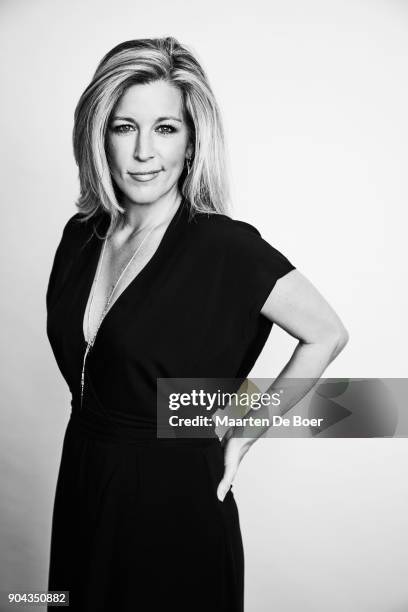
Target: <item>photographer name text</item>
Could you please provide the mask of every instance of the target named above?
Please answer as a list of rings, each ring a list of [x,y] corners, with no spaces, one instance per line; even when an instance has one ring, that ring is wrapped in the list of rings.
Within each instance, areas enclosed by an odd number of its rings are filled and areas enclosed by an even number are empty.
[[[299,415],[294,415],[289,418],[286,418],[276,415],[270,418],[263,418],[250,416],[246,417],[234,418],[226,416],[220,416],[216,415],[212,417],[208,416],[196,416],[191,418],[181,417],[174,415],[169,418],[170,427],[210,427],[215,426],[242,427],[321,427],[324,418],[306,418]]]

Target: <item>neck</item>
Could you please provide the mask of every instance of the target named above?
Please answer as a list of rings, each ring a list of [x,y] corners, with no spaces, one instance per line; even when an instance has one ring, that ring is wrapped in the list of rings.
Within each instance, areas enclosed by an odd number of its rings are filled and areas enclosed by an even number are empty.
[[[182,199],[181,194],[177,191],[155,201],[141,204],[126,200],[122,205],[125,210],[118,227],[121,232],[131,235],[144,229],[159,225],[164,222],[175,213],[179,206]]]

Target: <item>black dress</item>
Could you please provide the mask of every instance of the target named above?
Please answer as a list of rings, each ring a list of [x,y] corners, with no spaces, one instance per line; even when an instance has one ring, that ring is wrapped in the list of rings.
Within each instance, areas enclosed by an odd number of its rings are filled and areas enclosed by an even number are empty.
[[[156,433],[156,379],[169,377],[202,378],[208,377],[245,378],[251,370],[271,330],[272,323],[259,312],[277,280],[295,267],[265,240],[253,226],[224,215],[197,214],[190,219],[188,202],[183,199],[152,258],[120,295],[105,316],[86,362],[86,374],[82,409],[80,403],[82,361],[86,345],[83,333],[83,318],[102,247],[101,236],[109,225],[106,213],[83,224],[76,213],[66,224],[53,263],[47,291],[47,334],[58,365],[72,393],[71,412],[63,444],[53,512],[48,589],[70,591],[70,609],[89,612],[167,610],[181,612],[242,612],[244,603],[244,559],[238,512],[231,488],[222,503],[215,494],[224,471],[223,451],[218,438],[185,439],[159,439]]]

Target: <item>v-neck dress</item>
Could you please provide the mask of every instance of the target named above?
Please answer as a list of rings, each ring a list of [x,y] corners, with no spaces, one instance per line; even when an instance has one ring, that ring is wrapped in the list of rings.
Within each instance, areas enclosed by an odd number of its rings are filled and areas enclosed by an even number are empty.
[[[271,331],[272,323],[259,312],[280,277],[295,269],[292,263],[265,240],[254,226],[221,214],[191,213],[188,201],[184,197],[150,260],[117,298],[102,322],[86,361],[83,402],[81,408],[81,373],[86,344],[83,332],[84,315],[110,217],[104,213],[83,223],[78,212],[67,221],[54,258],[46,295],[48,336],[57,364],[71,392],[71,406],[63,444],[53,509],[48,584],[49,591],[69,591],[71,610],[89,612],[167,610],[181,612],[242,612],[244,608],[244,552],[237,505],[231,488],[221,503],[215,493],[224,472],[223,450],[217,437],[162,439],[157,437],[157,378],[220,378],[244,380],[255,363]]]

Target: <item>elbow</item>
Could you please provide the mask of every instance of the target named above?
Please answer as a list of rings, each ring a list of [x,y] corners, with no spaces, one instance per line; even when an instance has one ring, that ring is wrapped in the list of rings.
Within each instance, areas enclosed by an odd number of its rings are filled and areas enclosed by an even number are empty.
[[[328,341],[332,347],[332,359],[336,358],[345,347],[349,340],[349,334],[346,328],[342,327],[337,329],[332,332]]]
[[[320,333],[310,340],[299,339],[302,344],[312,344],[318,346],[324,355],[328,358],[329,362],[336,358],[345,347],[349,340],[349,333],[342,323],[334,325],[326,325],[324,330],[320,330]]]

